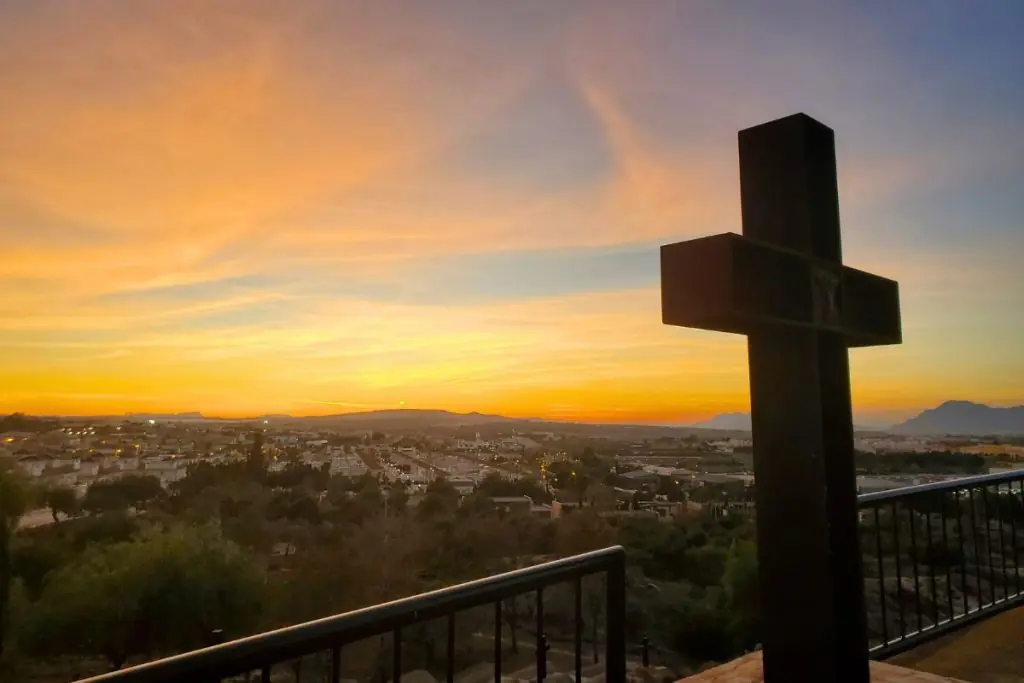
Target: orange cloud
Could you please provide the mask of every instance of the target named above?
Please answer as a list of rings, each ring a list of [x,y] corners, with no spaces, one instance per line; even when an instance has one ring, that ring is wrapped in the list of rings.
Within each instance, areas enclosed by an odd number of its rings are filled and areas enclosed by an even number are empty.
[[[340,2],[198,1],[97,2],[19,4],[0,8],[0,201],[0,385],[0,410],[100,412],[139,409],[200,409],[231,414],[271,411],[330,412],[343,405],[433,407],[573,418],[672,420],[746,407],[746,362],[742,338],[668,329],[660,324],[657,290],[643,289],[478,305],[383,303],[353,294],[330,295],[332,284],[368,281],[409,284],[411,266],[445,255],[664,241],[740,228],[734,130],[758,112],[713,69],[701,72],[651,36],[678,8],[639,15],[618,3],[583,3],[575,10],[545,9],[530,25],[516,11],[478,32],[420,4]],[[866,239],[851,263],[900,279],[909,347],[854,354],[857,400],[878,407],[931,403],[957,391],[995,400],[1014,396],[1014,330],[990,319],[951,334],[948,314],[993,315],[975,283],[991,281],[1005,302],[1020,292],[1009,249],[897,254]],[[474,147],[476,135],[512,115],[550,71],[568,75],[563,85],[596,127],[597,171],[565,186],[522,190],[481,171],[469,177],[451,158]],[[863,210],[992,162],[997,133],[980,138],[963,127],[949,143],[971,163],[943,174],[949,150],[889,151],[840,158],[843,210]],[[971,347],[987,349],[1001,364],[970,358]],[[1006,143],[995,162],[1013,158],[1020,148]],[[703,112],[701,125],[665,123]],[[998,349],[984,344],[997,329]],[[166,298],[129,295],[164,291]]]

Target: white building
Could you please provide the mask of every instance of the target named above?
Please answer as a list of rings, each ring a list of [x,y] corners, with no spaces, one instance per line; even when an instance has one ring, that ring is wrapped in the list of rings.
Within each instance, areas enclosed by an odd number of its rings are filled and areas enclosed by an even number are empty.
[[[167,487],[171,483],[181,480],[187,475],[186,470],[178,468],[180,469],[171,469],[155,470],[148,473],[153,476],[157,477],[163,487]]]
[[[139,459],[136,457],[121,457],[116,460],[116,465],[119,471],[126,471],[137,470],[139,466]]]
[[[177,461],[173,459],[151,458],[146,458],[143,464],[143,470],[154,473],[161,472],[172,472],[182,469]]]
[[[80,476],[85,477],[92,477],[98,475],[100,468],[100,463],[96,461],[84,461],[86,462],[81,462],[77,470]]]
[[[21,458],[17,464],[27,473],[32,476],[37,477],[41,476],[47,468],[48,460],[34,456],[29,456]]]
[[[69,472],[61,474],[49,476],[47,479],[47,485],[52,486],[70,487],[71,488],[75,487],[78,481],[78,472]]]
[[[337,475],[349,477],[357,477],[362,475],[368,471],[368,468],[363,460],[359,456],[341,455],[331,457],[329,471],[331,475]]]

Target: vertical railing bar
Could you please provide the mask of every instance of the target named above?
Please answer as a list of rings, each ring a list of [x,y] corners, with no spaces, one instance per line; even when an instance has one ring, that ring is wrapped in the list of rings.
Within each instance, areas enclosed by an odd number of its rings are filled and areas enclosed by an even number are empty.
[[[261,670],[261,683],[271,683],[271,666],[264,666]]]
[[[1017,505],[1017,497],[1014,493],[1014,486],[1012,481],[1009,485],[1011,496],[1013,503],[1011,507],[1010,522],[1010,532],[1013,537],[1011,544],[1014,552],[1014,587],[1019,597],[1021,590],[1021,568],[1020,561],[1017,554],[1017,515],[1021,509],[1024,509],[1024,479],[1020,480],[1021,506]]]
[[[546,640],[544,632],[544,616],[543,587],[537,589],[536,594],[536,632],[535,636],[536,648],[535,652],[536,656],[536,670],[538,683],[542,683],[546,676]]]
[[[923,629],[923,612],[921,600],[918,554],[916,534],[916,522],[917,514],[914,505],[913,499],[909,499],[907,505],[909,514],[910,528],[911,558],[914,581],[915,605],[917,628],[918,632]]]
[[[895,551],[895,564],[897,584],[898,611],[899,617],[899,636],[901,640],[906,637],[906,632],[905,609],[903,595],[902,579],[901,550],[899,534],[899,521],[898,502],[894,500],[892,505],[893,515],[893,536]]]
[[[341,646],[332,647],[331,654],[331,683],[340,683],[341,675]]]
[[[882,645],[884,646],[889,644],[886,601],[885,580],[883,554],[882,533],[880,519],[880,504],[874,504],[873,507],[875,525],[876,547],[876,556],[878,564],[878,573],[882,636]]]
[[[606,621],[605,625],[606,639],[606,683],[625,683],[626,675],[625,618],[625,553],[612,556],[606,575]]]
[[[1002,598],[1005,602],[1009,597],[1009,586],[1006,579],[1007,575],[1006,550],[1005,534],[1003,520],[1003,511],[1004,503],[1001,492],[1001,484],[997,483],[995,488],[996,514],[997,522],[999,529],[999,538],[1000,550],[999,554],[1001,563],[1001,570]]]
[[[456,626],[455,621],[457,613],[453,612],[448,616],[447,629],[447,664],[446,683],[454,683],[456,663],[455,660],[455,642]]]
[[[982,593],[980,551],[978,543],[977,515],[975,507],[974,487],[969,487],[968,492],[970,507],[970,518],[974,550],[975,568],[975,575],[977,584],[978,610],[982,608],[983,593]]]
[[[584,627],[582,613],[582,577],[578,576],[575,580],[574,589],[574,661],[576,678],[575,683],[581,683],[582,679],[582,635]]]
[[[392,636],[392,669],[393,673],[392,678],[392,683],[399,683],[402,676],[402,632],[400,627],[394,629]]]
[[[301,683],[302,658],[300,656],[295,662],[294,666],[295,672],[295,683]]]
[[[940,498],[941,531],[943,551],[943,561],[945,565],[947,582],[946,587],[947,599],[949,614],[948,618],[951,622],[955,615],[952,588],[952,579],[951,564],[949,560],[950,551],[949,546],[947,524],[947,513],[948,507],[947,500],[947,496],[944,492]]]
[[[990,589],[990,604],[994,605],[996,602],[995,570],[993,551],[990,510],[988,486],[981,487],[982,497],[982,503],[984,523],[984,540],[987,552]]]
[[[494,679],[495,683],[501,683],[502,661],[502,604],[500,600],[495,603],[494,640]]]
[[[968,571],[966,561],[965,541],[963,524],[962,497],[960,494],[964,491],[960,489],[957,493],[956,507],[957,513],[957,524],[960,548],[961,570],[961,579],[964,610],[963,615],[967,615],[969,611],[968,586],[967,577]]]
[[[927,503],[924,505],[925,513],[926,547],[928,566],[931,583],[931,595],[934,616],[933,625],[937,626],[940,620],[940,615],[939,600],[937,590],[937,581],[935,567],[935,554],[933,540],[932,523],[931,525],[932,515],[930,507]]]

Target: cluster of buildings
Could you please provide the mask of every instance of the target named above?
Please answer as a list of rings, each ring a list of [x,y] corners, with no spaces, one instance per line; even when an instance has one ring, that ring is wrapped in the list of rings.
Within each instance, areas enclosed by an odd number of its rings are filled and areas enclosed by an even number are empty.
[[[402,483],[417,492],[442,477],[463,494],[470,494],[484,478],[496,475],[509,481],[531,476],[548,485],[548,467],[576,458],[563,450],[553,434],[505,435],[492,439],[427,436],[392,438],[376,432],[349,434],[227,422],[161,422],[143,420],[112,423],[66,421],[46,432],[8,432],[0,434],[0,459],[9,459],[30,476],[48,484],[72,487],[82,492],[92,483],[133,474],[152,475],[166,487],[186,476],[189,466],[199,462],[219,463],[246,460],[252,447],[255,433],[262,428],[262,455],[270,472],[282,471],[294,464],[304,464],[336,476],[355,478],[370,473],[383,482]],[[620,485],[602,503],[610,514],[636,510],[635,491],[652,490],[667,476],[688,492],[713,484],[743,489],[754,485],[750,437],[734,436],[719,438],[665,437],[639,442],[608,442],[608,448],[616,450]],[[999,468],[1024,464],[1024,447],[966,439],[955,441],[883,434],[859,434],[855,447],[864,452],[958,452],[998,456]],[[861,493],[936,481],[948,476],[921,474],[858,478]],[[557,517],[580,502],[564,495],[548,506],[522,498],[495,501],[507,507],[528,509],[533,514]],[[664,515],[677,513],[680,503],[661,498],[642,500],[643,509]],[[738,498],[731,505],[747,504]]]
[[[859,451],[869,453],[923,453],[946,452],[995,456],[1000,455],[1008,455],[1019,458],[1024,458],[1024,446],[1015,446],[996,443],[991,438],[919,436],[879,433],[858,435],[855,439],[855,448]]]
[[[253,443],[254,426],[235,423],[180,424],[147,420],[117,424],[68,423],[46,432],[8,432],[0,434],[0,458],[9,460],[33,478],[52,485],[68,486],[82,491],[93,482],[134,474],[154,475],[165,487],[187,475],[189,465],[199,462],[219,463],[246,460]],[[429,439],[411,445],[406,438],[387,443],[372,443],[369,436],[340,438],[336,433],[264,428],[262,452],[270,472],[282,471],[295,462],[320,469],[327,468],[329,474],[355,478],[371,472],[385,481],[425,485],[442,476],[461,489],[470,489],[491,473],[516,479],[526,471],[517,464],[523,449],[537,445],[528,438],[515,436],[491,440]]]
[[[0,457],[11,460],[28,475],[50,484],[70,487],[82,490],[95,481],[115,478],[129,474],[144,474],[156,477],[165,486],[184,477],[188,466],[199,459],[193,442],[161,438],[156,434],[114,427],[106,429],[80,425],[60,428],[39,434],[32,432],[7,432],[0,435]]]

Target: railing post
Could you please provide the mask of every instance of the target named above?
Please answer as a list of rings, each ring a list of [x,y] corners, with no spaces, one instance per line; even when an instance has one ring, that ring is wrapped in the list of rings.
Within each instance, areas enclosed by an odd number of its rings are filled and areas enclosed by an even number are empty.
[[[538,639],[536,654],[537,659],[536,666],[538,683],[542,683],[547,677],[547,658],[549,647],[546,634],[541,634]]]
[[[626,678],[625,607],[626,600],[625,561],[625,554],[624,550],[612,556],[606,579],[606,652],[605,656],[606,672],[606,683],[624,683]]]

